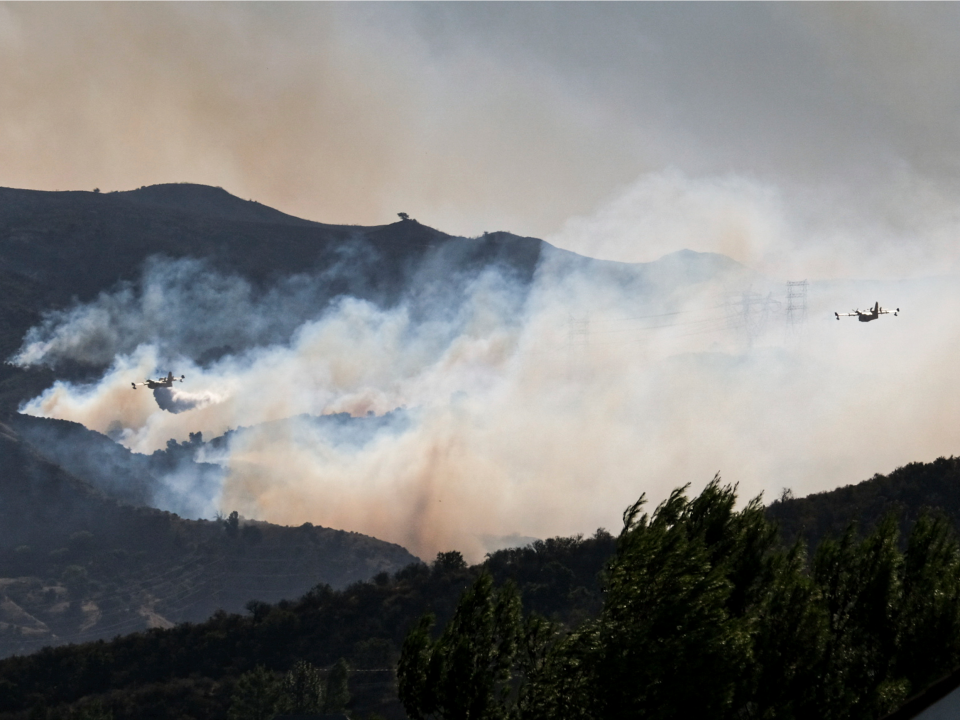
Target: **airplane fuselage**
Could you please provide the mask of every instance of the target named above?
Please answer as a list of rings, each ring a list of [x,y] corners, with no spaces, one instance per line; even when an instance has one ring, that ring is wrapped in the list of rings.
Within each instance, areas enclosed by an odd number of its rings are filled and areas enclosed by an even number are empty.
[[[146,384],[149,389],[154,389],[162,387],[172,387],[173,381],[169,379],[160,379],[158,380],[147,380]]]
[[[883,314],[892,314],[896,317],[899,313],[900,309],[893,310],[879,307],[879,302],[876,302],[872,310],[866,311],[862,311],[856,309],[848,313],[842,313],[836,312],[834,313],[837,320],[842,316],[849,317],[856,316],[860,322],[869,322],[877,319]]]
[[[178,381],[182,382],[185,376],[181,374],[180,378],[175,378],[171,371],[166,378],[162,377],[155,380],[148,378],[141,384],[149,389],[155,389],[167,387],[172,387],[174,382]],[[137,386],[137,383],[131,383],[133,389],[135,390]]]

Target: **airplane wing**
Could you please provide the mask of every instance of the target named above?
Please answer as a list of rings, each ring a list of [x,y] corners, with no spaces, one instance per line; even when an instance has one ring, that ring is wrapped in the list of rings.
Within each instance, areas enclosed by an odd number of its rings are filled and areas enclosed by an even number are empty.
[[[856,316],[860,314],[858,312],[842,313],[835,312],[835,317],[839,320],[840,317],[847,316]]]
[[[893,309],[894,310],[887,308],[880,308],[879,310],[879,314],[888,314],[892,313],[896,316],[899,312],[899,308]]]

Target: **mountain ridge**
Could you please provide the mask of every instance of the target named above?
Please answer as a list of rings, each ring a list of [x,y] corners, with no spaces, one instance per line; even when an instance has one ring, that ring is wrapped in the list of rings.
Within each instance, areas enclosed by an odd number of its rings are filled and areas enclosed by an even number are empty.
[[[237,612],[253,597],[272,602],[301,594],[319,583],[341,588],[385,571],[394,572],[420,560],[400,546],[356,533],[314,526],[288,527],[230,518],[219,520],[186,520],[173,513],[112,498],[43,457],[10,426],[0,422],[0,555],[0,656],[66,643],[110,637],[117,633],[204,619],[219,608]]]
[[[218,614],[203,623],[117,638],[107,643],[66,647],[0,661],[0,685],[9,691],[0,697],[0,717],[14,719],[37,705],[47,689],[56,690],[43,698],[61,710],[84,708],[93,699],[111,708],[118,719],[141,717],[149,706],[153,717],[225,717],[238,678],[259,663],[276,672],[284,672],[302,658],[326,668],[342,656],[366,674],[352,677],[353,712],[376,713],[397,720],[404,717],[389,667],[395,664],[405,634],[426,611],[435,614],[441,627],[452,617],[458,596],[485,570],[498,583],[515,582],[524,607],[572,627],[595,615],[603,600],[601,569],[616,550],[617,539],[600,529],[593,537],[553,538],[528,547],[494,552],[481,564],[469,568],[456,553],[440,554],[431,566],[417,565],[335,592],[320,587],[296,600],[251,606],[248,616]],[[833,498],[839,506],[824,515],[823,535],[840,536],[861,507],[849,499],[865,493],[876,500],[874,517],[900,510],[902,521],[917,517],[924,508],[944,500],[923,490],[953,488],[960,476],[960,458],[942,458],[932,463],[915,463],[838,490],[813,496],[822,507]],[[766,507],[767,518],[781,523],[785,542],[790,545],[792,529],[784,509],[800,507],[805,499],[783,499]],[[960,503],[954,490],[952,506],[943,508],[952,519],[954,533],[959,529]],[[99,662],[97,675],[86,672],[90,662]]]
[[[20,523],[0,547],[0,576],[15,581],[2,591],[12,613],[8,627],[19,627],[16,618],[31,622],[32,633],[44,622],[58,643],[104,626],[129,630],[157,624],[201,619],[218,607],[235,611],[253,597],[267,601],[300,594],[319,581],[338,587],[419,560],[402,548],[354,533],[324,528],[284,528],[240,519],[186,520],[174,513],[149,508],[167,463],[193,462],[194,442],[176,443],[152,457],[134,458],[102,435],[90,457],[68,457],[65,447],[42,450],[42,440],[28,429],[59,427],[54,445],[80,429],[14,415],[21,404],[60,380],[90,383],[102,369],[67,360],[52,367],[0,366],[0,420],[6,419],[0,453],[8,478],[0,482],[2,522]],[[0,351],[6,359],[18,349],[27,331],[41,322],[45,312],[74,307],[120,288],[136,288],[148,258],[192,259],[225,276],[238,276],[263,291],[282,278],[306,274],[323,288],[310,310],[318,314],[335,297],[349,294],[385,307],[403,301],[427,310],[448,299],[455,301],[481,273],[494,269],[527,293],[538,272],[590,272],[592,280],[627,284],[642,290],[658,276],[672,288],[720,274],[747,270],[723,257],[681,251],[648,264],[625,264],[593,259],[553,247],[542,240],[495,231],[476,238],[455,237],[411,219],[371,227],[331,225],[303,220],[203,185],[169,184],[116,193],[50,192],[0,188]],[[29,493],[37,476],[64,494],[62,501]],[[184,590],[149,582],[151,576],[183,578]],[[111,486],[102,475],[109,468],[119,482]],[[119,569],[115,578],[103,569],[114,560]],[[277,569],[268,576],[254,572],[258,566]],[[199,602],[179,599],[182,591]]]

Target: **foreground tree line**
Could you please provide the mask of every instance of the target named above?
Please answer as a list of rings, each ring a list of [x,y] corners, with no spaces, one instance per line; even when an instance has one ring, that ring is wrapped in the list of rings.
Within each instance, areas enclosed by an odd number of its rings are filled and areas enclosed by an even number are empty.
[[[432,611],[443,624],[451,617],[463,592],[486,570],[499,583],[515,581],[527,612],[535,612],[569,628],[598,613],[602,603],[597,575],[614,551],[616,539],[602,530],[591,537],[553,538],[491,554],[482,565],[469,567],[458,551],[440,553],[432,564],[414,563],[392,574],[384,573],[338,591],[321,584],[298,599],[272,603],[249,601],[246,615],[217,612],[205,622],[124,635],[113,640],[45,648],[35,653],[0,660],[0,720],[155,720],[226,719],[231,711],[239,712],[240,702],[266,675],[266,684],[279,681],[302,660],[330,672],[341,657],[349,664],[347,710],[353,718],[399,720],[405,716],[396,694],[395,666],[404,637],[422,614]],[[264,692],[265,697],[275,696],[275,687]]]
[[[0,720],[226,720],[230,714],[263,717],[290,704],[285,679],[301,661],[330,673],[340,657],[349,663],[347,713],[357,720],[418,718],[679,717],[689,714],[744,718],[856,718],[877,716],[958,665],[958,550],[950,521],[922,514],[922,505],[934,505],[946,519],[960,517],[960,460],[950,459],[904,467],[887,476],[811,498],[776,502],[763,511],[757,500],[737,511],[734,491],[716,481],[693,501],[680,491],[647,517],[642,500],[628,510],[618,538],[600,530],[592,537],[554,538],[491,554],[482,564],[469,568],[458,552],[441,553],[430,566],[419,562],[336,591],[321,584],[297,600],[247,603],[247,615],[218,612],[204,622],[126,635],[110,641],[49,648],[0,661]],[[808,558],[805,545],[783,545],[773,525],[788,537],[817,537]],[[848,519],[864,517],[865,538]]]
[[[736,511],[736,490],[715,478],[698,497],[689,500],[684,489],[677,490],[651,514],[642,513],[644,497],[626,510],[615,553],[602,575],[603,603],[598,615],[569,631],[523,608],[516,587],[509,581],[497,587],[490,574],[484,572],[462,596],[452,618],[435,638],[432,617],[426,614],[404,641],[398,667],[399,696],[411,719],[445,718],[449,720],[651,718],[791,718],[854,719],[879,717],[960,664],[960,548],[951,526],[941,518],[921,514],[904,543],[892,514],[860,540],[853,524],[840,537],[823,540],[809,558],[801,541],[785,548],[757,498]]]
[[[324,683],[320,669],[305,661],[298,661],[286,675],[278,677],[261,665],[240,677],[237,683],[228,715],[229,720],[270,720],[278,713],[301,715],[323,713],[340,713],[345,709],[350,697],[348,686],[348,665],[342,657],[331,669]]]

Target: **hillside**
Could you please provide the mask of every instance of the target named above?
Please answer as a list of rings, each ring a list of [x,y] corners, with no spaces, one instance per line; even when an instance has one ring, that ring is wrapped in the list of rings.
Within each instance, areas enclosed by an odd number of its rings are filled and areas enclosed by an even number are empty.
[[[193,461],[196,450],[203,444],[201,435],[195,434],[190,441],[180,444],[170,440],[167,448],[149,456],[134,453],[102,434],[92,431],[77,423],[12,413],[6,423],[42,457],[94,488],[106,497],[125,504],[166,510],[187,518],[211,518],[217,510],[209,501],[218,494],[223,475],[222,467],[212,464]],[[189,485],[190,494],[172,492],[174,483],[178,486]]]
[[[122,305],[146,294],[145,272],[159,260],[196,262],[182,287],[191,287],[190,278],[239,279],[249,291],[249,307],[258,310],[279,294],[287,299],[261,326],[274,334],[241,336],[234,347],[206,332],[221,325],[215,313],[233,310],[228,301],[211,309],[192,305],[190,296],[176,311],[160,308],[136,329],[149,342],[152,322],[163,328],[185,326],[194,345],[172,349],[202,365],[231,352],[248,350],[266,342],[286,342],[301,324],[322,314],[331,301],[346,294],[386,308],[402,301],[412,315],[455,311],[467,285],[489,269],[510,282],[518,304],[540,270],[557,277],[584,272],[597,284],[627,286],[637,298],[727,275],[742,275],[747,270],[723,256],[681,252],[654,263],[636,265],[598,261],[554,248],[539,240],[496,231],[477,238],[454,237],[411,219],[374,227],[330,225],[296,218],[217,188],[173,183],[114,193],[46,192],[0,188],[0,354],[8,359],[51,311],[67,310],[108,295]],[[203,618],[218,607],[236,612],[252,597],[268,601],[297,596],[320,581],[336,588],[417,560],[401,548],[361,536],[323,528],[283,528],[246,521],[230,532],[214,516],[221,468],[196,461],[198,448],[228,441],[195,435],[148,456],[133,454],[106,437],[75,424],[20,416],[15,410],[58,380],[84,382],[96,379],[113,357],[95,360],[58,358],[49,366],[0,365],[0,422],[5,423],[1,520],[9,530],[0,541],[0,575],[3,585],[3,653]],[[357,442],[381,422],[403,423],[400,415],[389,419],[334,417],[313,419],[328,436]],[[190,327],[197,314],[212,313],[207,322]],[[50,489],[37,491],[40,476]],[[168,492],[173,482],[182,492]]]
[[[542,242],[498,232],[477,239],[455,238],[412,220],[371,227],[325,225],[295,218],[253,202],[243,201],[218,188],[178,183],[113,193],[35,191],[0,188],[0,358],[9,358],[19,347],[27,330],[41,322],[43,312],[93,300],[99,293],[139,281],[147,258],[192,259],[204,262],[210,270],[244,279],[263,294],[287,277],[309,275],[322,278],[311,298],[311,312],[319,312],[329,299],[345,294],[387,305],[394,304],[407,287],[414,286],[427,293],[433,283],[456,293],[456,286],[492,264],[526,282],[533,276]],[[67,363],[59,365],[55,376],[49,369],[0,366],[0,411],[13,411],[22,402],[50,385],[55,377],[85,378],[92,369]]]
[[[600,530],[591,538],[556,538],[524,548],[494,552],[483,564],[468,568],[457,553],[441,553],[430,567],[419,563],[337,591],[320,586],[300,597],[272,605],[251,603],[245,616],[219,613],[203,623],[131,635],[106,643],[60,648],[0,662],[0,686],[9,690],[0,705],[0,719],[23,718],[42,703],[52,708],[82,708],[95,699],[111,709],[115,718],[225,717],[239,676],[259,663],[283,673],[299,658],[327,669],[341,656],[354,668],[350,683],[354,716],[365,717],[374,711],[387,718],[403,718],[392,670],[404,636],[423,612],[435,612],[439,628],[449,620],[461,592],[485,569],[499,585],[511,579],[520,590],[525,611],[535,611],[570,629],[597,614],[603,601],[601,572],[615,551],[615,538]],[[823,536],[841,534],[851,520],[861,519],[864,529],[888,512],[897,512],[908,526],[926,508],[946,514],[958,525],[953,492],[960,463],[950,458],[928,464],[916,463],[853,486],[801,499],[779,501],[766,508],[767,518],[779,521],[787,542],[799,531],[816,530],[815,546]]]
[[[253,202],[242,201],[217,188],[184,184],[154,186],[128,192],[107,193],[34,191],[0,188],[0,276],[6,301],[0,312],[17,338],[3,337],[16,344],[40,310],[63,306],[72,300],[87,301],[119,282],[137,280],[144,261],[151,256],[203,258],[220,272],[235,273],[262,286],[282,276],[327,270],[343,260],[349,250],[352,283],[345,274],[331,278],[330,296],[345,292],[386,302],[395,299],[410,274],[431,250],[444,250],[462,270],[499,263],[529,278],[539,257],[541,241],[496,233],[476,239],[455,238],[411,220],[370,227],[325,225],[295,218]]]
[[[599,571],[614,549],[614,538],[602,532],[591,538],[560,538],[538,543],[529,548],[496,552],[483,566],[467,567],[458,553],[441,554],[431,566],[417,563],[392,574],[384,572],[368,582],[355,584],[339,592],[320,585],[296,600],[251,605],[245,617],[219,613],[203,623],[126,636],[108,643],[46,650],[28,657],[0,661],[0,698],[0,718],[26,717],[18,711],[39,705],[38,698],[51,708],[93,696],[107,703],[117,718],[225,717],[237,677],[259,663],[282,670],[301,658],[326,668],[344,656],[354,670],[351,686],[353,717],[366,717],[374,711],[389,719],[405,717],[397,701],[393,668],[407,630],[426,611],[434,612],[442,623],[449,619],[461,593],[485,567],[500,583],[512,578],[522,590],[526,607],[571,626],[594,614],[600,606]],[[86,653],[95,648],[97,671],[80,676],[89,663]]]
[[[887,515],[892,514],[897,517],[902,534],[906,534],[923,512],[931,512],[946,518],[954,528],[960,530],[960,457],[938,458],[932,463],[911,463],[885,475],[878,474],[869,480],[801,498],[782,499],[774,502],[767,509],[768,518],[776,522],[785,541],[792,542],[799,537],[812,547],[826,537],[839,537],[850,523],[856,522],[861,532],[868,531]]]
[[[33,651],[43,646],[110,637],[151,627],[170,627],[179,622],[204,619],[217,609],[239,612],[252,597],[271,602],[299,595],[320,582],[338,589],[381,572],[392,572],[418,560],[403,548],[355,533],[306,525],[294,528],[255,522],[186,520],[174,514],[130,503],[136,495],[111,497],[44,458],[7,425],[0,425],[0,618],[0,656]],[[128,479],[133,488],[142,478],[121,469],[115,480]]]
[[[138,290],[149,261],[193,260],[202,263],[202,274],[241,279],[249,285],[253,305],[285,290],[301,293],[279,313],[288,320],[273,341],[320,314],[333,299],[347,295],[388,307],[403,300],[415,316],[458,306],[469,283],[491,268],[512,281],[521,296],[539,270],[558,278],[570,272],[584,273],[600,286],[616,285],[627,288],[639,300],[710,279],[752,276],[746,268],[721,255],[680,251],[653,263],[631,264],[594,260],[552,247],[539,240],[496,231],[477,238],[454,237],[412,219],[372,227],[329,225],[295,218],[252,201],[240,200],[221,189],[189,184],[170,184],[112,193],[34,191],[0,188],[0,358],[9,358],[19,349],[28,330],[39,325],[48,311],[66,309],[127,288]],[[0,365],[0,412],[10,412],[58,379],[89,380],[104,366],[60,360],[55,368]],[[237,348],[213,340],[192,357],[201,364]],[[209,308],[185,307],[180,312],[214,312]],[[171,315],[155,322],[175,323],[183,317]]]

